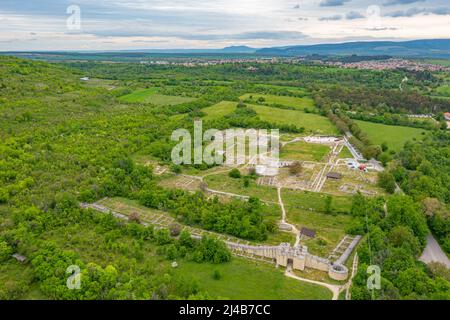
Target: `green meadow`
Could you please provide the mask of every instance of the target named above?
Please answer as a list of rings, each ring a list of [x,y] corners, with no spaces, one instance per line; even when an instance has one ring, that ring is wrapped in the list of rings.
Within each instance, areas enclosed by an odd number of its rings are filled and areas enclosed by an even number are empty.
[[[384,142],[386,142],[390,150],[393,150],[397,152],[401,150],[403,146],[408,140],[419,139],[422,137],[422,133],[427,130],[422,129],[409,127],[399,126],[394,126],[376,123],[369,122],[365,121],[355,120],[355,121],[361,129],[362,131],[366,133],[371,141],[376,144],[381,144]]]
[[[255,262],[243,260],[242,258],[233,257],[232,261],[228,263],[218,264],[212,264],[208,263],[198,264],[193,262],[181,261],[178,266],[174,271],[174,276],[192,279],[202,291],[206,291],[211,294],[220,299],[237,299],[250,300],[254,299],[269,300],[291,300],[318,299],[320,300],[331,299],[332,295],[330,291],[326,288],[312,284],[302,282],[289,278],[284,275],[282,270],[278,270],[272,265],[262,262]]]
[[[249,100],[255,103],[261,99],[261,103],[269,105],[274,104],[282,105],[288,107],[294,108],[298,110],[303,110],[307,109],[313,111],[315,108],[313,99],[309,97],[301,97],[303,98],[288,96],[283,96],[267,94],[249,93],[240,97],[243,101]]]
[[[321,161],[324,157],[330,150],[330,147],[324,145],[307,143],[303,141],[296,141],[298,142],[293,142],[285,145],[281,147],[280,154],[281,159],[295,160],[312,161]]]
[[[238,102],[222,101],[212,106],[205,108],[202,109],[202,112],[206,113],[206,116],[203,117],[204,120],[213,120],[221,117],[231,113],[236,109],[237,103]]]
[[[304,127],[307,132],[321,134],[331,134],[329,135],[337,134],[337,130],[334,125],[330,122],[328,118],[315,114],[307,113],[297,110],[292,110],[276,108],[260,105],[248,105],[255,110],[262,120],[278,124],[294,125],[300,127]]]
[[[168,105],[174,105],[192,101],[196,98],[177,96],[173,96],[165,95],[157,93],[159,88],[151,88],[149,89],[143,89],[137,90],[129,94],[120,97],[119,100],[121,101],[133,103],[148,103],[159,106]]]

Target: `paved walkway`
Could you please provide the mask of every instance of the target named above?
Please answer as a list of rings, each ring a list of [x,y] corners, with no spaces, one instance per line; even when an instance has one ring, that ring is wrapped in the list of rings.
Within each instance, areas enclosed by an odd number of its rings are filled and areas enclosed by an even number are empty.
[[[450,261],[445,253],[441,248],[438,243],[432,235],[431,234],[427,236],[427,244],[419,260],[424,262],[428,264],[428,263],[433,262],[439,262],[447,266],[447,268],[450,268]]]

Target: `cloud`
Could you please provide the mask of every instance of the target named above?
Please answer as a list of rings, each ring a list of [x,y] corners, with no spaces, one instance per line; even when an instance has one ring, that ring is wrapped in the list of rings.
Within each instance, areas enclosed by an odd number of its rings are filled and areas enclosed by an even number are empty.
[[[372,31],[381,31],[394,30],[398,30],[398,28],[396,27],[373,27],[371,28],[365,28],[365,30]]]
[[[113,30],[95,31],[97,30],[87,31],[86,33],[97,36],[104,37],[163,37],[176,38],[186,40],[199,40],[206,41],[227,40],[225,41],[234,40],[299,40],[307,38],[309,37],[302,32],[292,31],[253,31],[238,33],[192,33],[170,32],[155,32],[153,33],[146,30],[138,30],[130,31],[122,29],[116,29],[118,30]]]
[[[423,2],[427,0],[387,0],[384,4],[383,2],[383,6],[400,5],[410,4],[412,3],[419,2]]]
[[[320,6],[323,7],[329,7],[340,6],[345,5],[343,4],[352,0],[323,0],[320,2]]]
[[[342,15],[334,15],[332,16],[325,17],[321,17],[317,20],[322,21],[336,21],[341,20],[343,19]]]
[[[414,7],[407,10],[402,10],[390,12],[385,14],[385,16],[394,17],[412,17],[421,14],[430,15],[428,14],[443,15],[450,15],[450,8],[446,7],[430,8],[418,8]]]
[[[347,13],[345,17],[348,20],[352,20],[356,19],[365,18],[365,16],[358,12],[354,11],[351,11]]]

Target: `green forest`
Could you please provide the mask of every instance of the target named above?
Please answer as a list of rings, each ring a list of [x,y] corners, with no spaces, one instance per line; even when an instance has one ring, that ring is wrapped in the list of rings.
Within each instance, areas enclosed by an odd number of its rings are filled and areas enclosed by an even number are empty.
[[[168,167],[168,174],[177,176],[192,171],[206,174],[219,168],[205,164],[175,166],[171,163],[172,132],[181,127],[193,132],[193,120],[203,119],[203,129],[253,128],[278,129],[286,135],[336,134],[350,136],[349,141],[368,159],[377,159],[386,169],[378,175],[378,184],[386,193],[372,197],[356,193],[348,202],[348,210],[333,212],[337,200],[328,195],[322,214],[332,217],[337,214],[352,218],[347,234],[364,236],[357,249],[360,264],[351,289],[352,299],[450,299],[450,271],[438,264],[426,264],[418,260],[425,247],[427,234],[432,233],[446,254],[450,257],[450,135],[442,113],[450,111],[450,100],[434,98],[434,92],[444,84],[442,74],[396,70],[372,71],[279,62],[258,65],[257,72],[248,72],[251,62],[189,67],[178,65],[153,65],[130,62],[66,61],[51,63],[0,55],[0,245],[0,299],[243,299],[262,298],[251,292],[269,292],[267,299],[331,299],[328,289],[285,277],[280,270],[233,255],[223,239],[206,234],[196,238],[181,225],[260,244],[281,236],[269,205],[278,204],[251,195],[247,200],[209,196],[202,190],[194,192],[160,185],[165,175],[158,174],[157,167]],[[93,203],[107,197],[120,197],[133,200],[145,207],[168,215],[177,221],[166,228],[145,224],[137,214],[123,221],[114,215],[80,207],[80,203]],[[67,266],[78,265],[83,280],[81,290],[66,290]],[[367,290],[367,267],[374,264],[381,266],[382,290]],[[239,172],[225,176],[247,188],[256,184],[254,175],[241,176]],[[369,130],[370,125],[385,125],[392,129],[393,143],[390,134],[378,135],[377,129]],[[432,120],[412,120],[408,114],[435,114]],[[397,87],[406,75],[410,80],[403,92]],[[135,160],[140,157],[150,159],[147,165]],[[25,262],[17,261],[13,254],[25,257]],[[197,266],[204,278],[194,276]],[[239,277],[239,268],[247,277]]]

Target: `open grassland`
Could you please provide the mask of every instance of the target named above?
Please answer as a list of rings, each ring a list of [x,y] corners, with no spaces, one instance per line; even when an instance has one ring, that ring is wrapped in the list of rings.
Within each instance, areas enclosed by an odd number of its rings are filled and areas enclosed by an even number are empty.
[[[210,189],[218,190],[236,194],[258,197],[262,200],[274,202],[278,201],[277,191],[276,188],[267,186],[258,186],[253,179],[249,179],[249,186],[247,187],[244,186],[244,178],[232,178],[228,176],[228,173],[221,173],[221,174],[206,176],[205,181]]]
[[[376,144],[381,144],[384,142],[386,142],[390,150],[400,151],[407,140],[420,139],[425,131],[424,129],[414,128],[410,127],[394,126],[364,121],[356,120],[355,121],[361,129],[362,131],[366,133],[371,141]]]
[[[237,103],[235,102],[226,101],[222,101],[212,106],[202,109],[202,112],[206,113],[206,116],[203,117],[204,120],[213,120],[221,117],[231,113],[236,109]]]
[[[307,92],[305,88],[288,85],[284,85],[264,84],[256,84],[255,87],[257,88],[261,88],[273,90],[276,90],[278,94],[292,94],[303,95],[307,94]]]
[[[181,261],[178,267],[173,272],[175,276],[192,278],[198,284],[199,288],[219,298],[232,299],[259,299],[264,300],[268,299],[281,300],[287,299],[291,300],[314,299],[331,299],[331,292],[326,288],[311,284],[297,281],[283,275],[283,271],[275,269],[273,265],[261,262],[246,261],[240,258],[234,258],[230,263],[218,264],[210,264],[206,263],[202,264]],[[221,275],[220,279],[216,280],[213,275],[216,270]]]
[[[149,89],[142,89],[134,91],[133,93],[122,96],[118,99],[121,101],[135,103],[150,103],[154,105],[160,106],[167,105],[174,105],[192,101],[196,98],[177,96],[173,96],[158,94],[158,88],[151,88]]]
[[[336,180],[327,179],[323,187],[322,191],[325,192],[340,195],[349,195],[353,192],[359,191],[363,194],[368,196],[379,195],[385,195],[385,190],[377,186],[378,177],[378,173],[375,171],[363,172],[358,169],[351,169],[346,166],[348,165],[340,165],[335,167],[333,171],[342,174],[342,179]]]
[[[446,97],[450,97],[450,86],[448,85],[443,85],[437,88],[436,88],[435,92],[437,96]]]
[[[315,109],[314,102],[310,97],[304,97],[300,98],[298,97],[284,96],[265,94],[251,93],[247,93],[239,98],[245,101],[249,100],[253,103],[260,101],[260,103],[269,105],[276,104],[294,108],[298,110],[303,110],[307,109],[311,111]]]
[[[300,209],[295,206],[288,205],[286,208],[288,221],[294,224],[299,228],[303,227],[303,226],[316,231],[316,237],[312,239],[302,240],[301,243],[307,246],[310,253],[324,257],[327,257],[339,242],[346,234],[345,229],[351,224],[352,218],[351,216],[342,214],[336,215],[322,213]]]
[[[287,189],[283,189],[282,193],[282,197],[285,204],[294,207],[305,210],[320,212],[326,212],[326,202],[328,197],[331,197],[331,212],[336,213],[348,213],[350,210],[352,202],[352,197],[348,196],[335,196],[322,193],[313,192]]]
[[[315,114],[307,113],[297,110],[292,110],[276,108],[260,105],[247,105],[255,110],[261,119],[270,122],[277,124],[294,125],[298,127],[304,127],[306,131],[321,134],[331,134],[329,135],[337,134],[337,130],[328,118]]]
[[[347,147],[348,146],[344,146],[341,152],[340,152],[338,157],[342,159],[345,158],[353,158],[353,156],[350,151]]]
[[[326,154],[330,152],[330,147],[324,145],[307,143],[303,141],[299,141],[295,142],[289,143],[281,147],[280,154],[281,159],[297,160],[310,161],[321,161]]]

